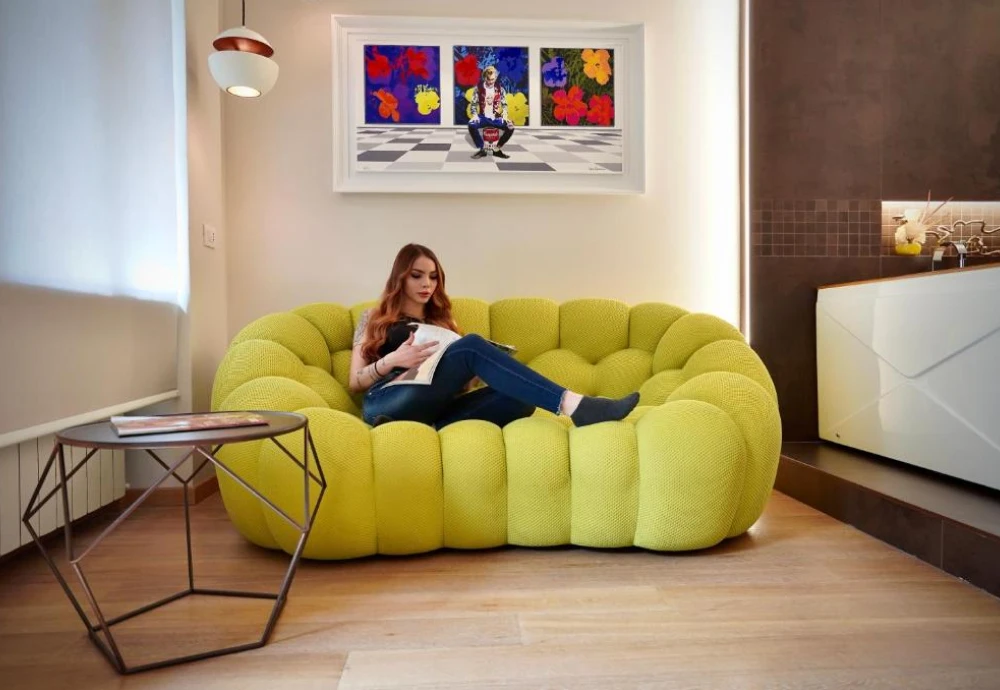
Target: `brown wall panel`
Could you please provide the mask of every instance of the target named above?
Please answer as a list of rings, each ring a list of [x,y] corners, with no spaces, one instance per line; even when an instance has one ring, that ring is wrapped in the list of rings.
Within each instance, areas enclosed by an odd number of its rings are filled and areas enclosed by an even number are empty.
[[[882,0],[884,81],[883,198],[889,200],[924,199],[929,188],[937,199],[953,196],[960,200],[1000,200],[1000,0]]]
[[[771,371],[778,389],[787,440],[816,440],[815,296],[818,285],[909,273],[930,268],[928,259],[892,257],[891,226],[876,210],[883,200],[923,198],[930,187],[937,198],[1000,200],[1000,0],[751,0],[750,131],[752,228],[751,299],[752,342]]]
[[[880,199],[881,87],[880,61],[881,39],[879,32],[880,0],[752,0],[751,21],[751,155],[753,196],[764,199]]]

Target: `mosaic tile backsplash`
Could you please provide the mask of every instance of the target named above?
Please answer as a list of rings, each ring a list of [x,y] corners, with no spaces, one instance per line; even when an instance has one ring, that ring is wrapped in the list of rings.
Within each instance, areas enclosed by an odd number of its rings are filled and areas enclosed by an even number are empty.
[[[942,225],[954,230],[953,240],[968,240],[972,235],[981,234],[986,251],[1000,250],[1000,202],[949,202],[933,219],[933,225]],[[895,235],[898,225],[894,218],[903,215],[906,209],[924,210],[926,202],[887,202],[882,203],[882,255],[895,255]],[[922,250],[922,254],[928,255],[932,253],[937,240],[930,235]],[[931,201],[930,210],[936,208],[942,201]],[[983,221],[984,224],[968,225],[975,221]],[[1000,261],[1000,253],[990,257]],[[966,225],[953,225],[958,221],[964,221]],[[982,232],[983,227],[987,231],[995,229],[994,233]],[[954,249],[950,249],[949,253],[954,255]]]
[[[833,200],[827,199],[805,200],[786,200],[758,199],[752,210],[752,238],[754,254],[758,256],[831,257],[870,257],[879,255],[882,242],[882,200]]]
[[[927,202],[900,202],[865,199],[847,200],[836,199],[796,200],[756,199],[752,211],[752,232],[753,254],[758,256],[825,257],[873,257],[894,255],[896,223],[894,217],[903,215],[905,209],[914,208],[923,209]],[[935,218],[935,225],[945,225],[951,229],[956,221],[983,221],[986,230],[1000,227],[1000,202],[949,202]],[[1000,250],[1000,229],[993,234],[981,233],[979,225],[958,225],[953,236],[954,240],[968,240],[971,235],[982,234],[986,251]],[[929,255],[936,241],[934,237],[929,237],[922,253]],[[989,258],[1000,261],[1000,253]],[[941,202],[932,201],[931,210]],[[955,254],[951,248],[947,254]]]

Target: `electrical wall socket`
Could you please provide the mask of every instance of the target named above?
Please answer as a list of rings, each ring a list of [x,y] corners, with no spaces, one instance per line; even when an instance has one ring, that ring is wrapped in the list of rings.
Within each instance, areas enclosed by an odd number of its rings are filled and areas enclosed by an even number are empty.
[[[214,226],[207,224],[203,224],[203,246],[214,249],[216,246],[217,232]]]

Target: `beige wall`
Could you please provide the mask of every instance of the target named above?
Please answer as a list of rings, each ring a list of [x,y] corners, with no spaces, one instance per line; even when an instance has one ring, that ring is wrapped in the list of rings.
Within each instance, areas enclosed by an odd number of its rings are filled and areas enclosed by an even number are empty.
[[[188,185],[189,267],[189,304],[180,321],[178,355],[178,387],[181,397],[135,412],[139,414],[162,414],[208,410],[214,374],[228,344],[226,329],[227,318],[226,245],[222,149],[222,94],[208,73],[206,56],[213,51],[212,40],[220,32],[221,0],[188,0],[185,4]],[[163,471],[141,452],[131,453],[126,464],[126,479],[131,489],[149,487]],[[218,231],[217,247],[211,250],[202,245],[202,223],[214,225]],[[176,460],[183,451],[165,451],[158,453],[167,463]],[[213,476],[212,468],[207,466],[197,481],[202,481]],[[184,477],[195,468],[190,460],[180,471]],[[176,486],[177,482],[171,477],[164,486]]]
[[[447,270],[449,293],[493,300],[507,296],[538,295],[560,300],[590,296],[618,298],[628,302],[664,301],[738,320],[738,0],[511,0],[498,4],[470,3],[464,0],[343,0],[295,2],[253,0],[247,3],[247,25],[272,41],[281,71],[276,87],[263,99],[248,101],[225,97],[223,118],[228,276],[228,329],[230,336],[255,317],[316,300],[349,304],[377,296],[397,248],[410,240],[427,244],[437,252]],[[641,21],[646,25],[647,193],[641,196],[525,195],[342,195],[332,192],[331,51],[330,14],[408,14]],[[486,207],[504,206],[507,220],[499,233],[469,222]],[[224,0],[224,25],[239,25],[239,0]]]
[[[207,70],[207,56],[214,51],[212,40],[220,32],[221,0],[187,0],[187,60],[188,136],[190,299],[189,307],[190,329],[188,342],[191,360],[191,409],[198,412],[208,410],[215,371],[228,345],[226,260],[227,240],[223,187],[222,128],[222,93]],[[202,226],[206,223],[217,228],[216,249],[204,247],[202,241]]]

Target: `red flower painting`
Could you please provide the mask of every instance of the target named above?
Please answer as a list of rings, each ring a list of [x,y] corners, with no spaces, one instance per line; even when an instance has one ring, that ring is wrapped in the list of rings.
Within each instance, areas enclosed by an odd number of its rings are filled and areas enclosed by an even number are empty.
[[[583,101],[584,93],[578,86],[573,86],[568,91],[561,89],[554,92],[552,98],[555,105],[553,114],[556,120],[572,125],[578,125],[581,118],[587,115],[588,111],[587,104]]]
[[[476,55],[470,54],[455,63],[455,78],[459,86],[468,87],[477,85],[481,77],[481,73]]]
[[[427,65],[428,59],[428,54],[422,50],[419,50],[412,47],[408,47],[405,54],[407,65],[406,76],[411,76],[425,80],[429,79],[430,77]]]
[[[392,68],[388,57],[378,52],[376,47],[371,56],[366,59],[366,69],[369,82],[374,83],[386,83],[391,75]]]
[[[612,99],[608,94],[597,96],[591,96],[589,103],[589,109],[586,116],[589,123],[593,125],[604,126],[611,126],[614,121],[614,107]]]

